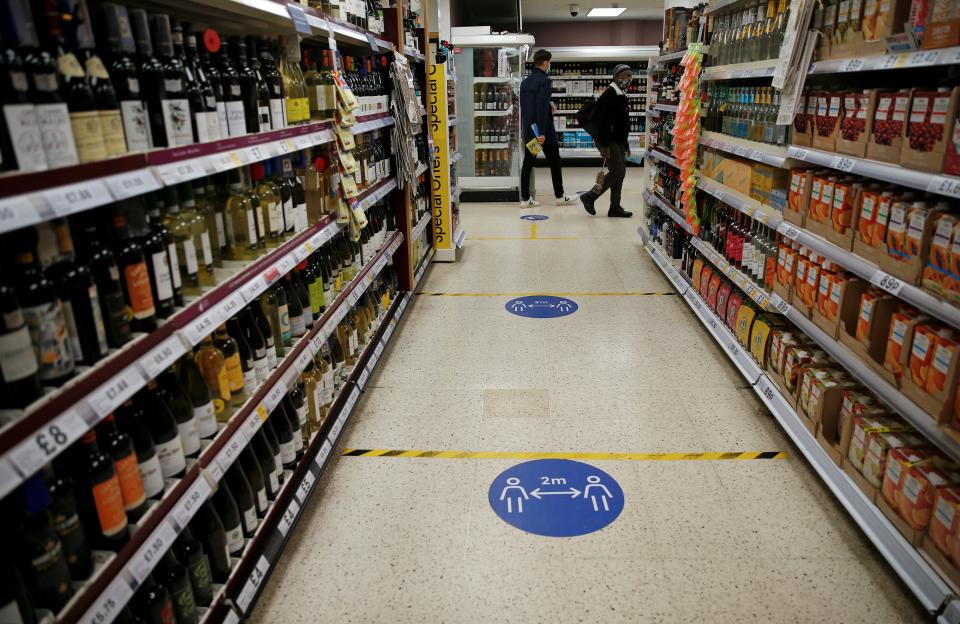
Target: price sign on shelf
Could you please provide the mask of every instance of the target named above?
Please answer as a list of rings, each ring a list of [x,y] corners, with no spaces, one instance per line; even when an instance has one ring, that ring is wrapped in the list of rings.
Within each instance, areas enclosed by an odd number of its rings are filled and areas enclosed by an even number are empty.
[[[27,197],[21,197],[5,200],[0,200],[0,232],[5,232],[15,230],[42,220],[33,203]]]
[[[265,557],[261,555],[256,565],[248,578],[236,600],[237,606],[246,614],[254,597],[265,580],[267,572],[269,571],[270,565]]]
[[[338,440],[343,427],[344,421],[342,415],[346,410],[346,406],[342,411],[341,410],[341,416],[337,418],[332,427],[329,434],[329,439],[336,441]]]
[[[936,50],[931,50],[927,51],[921,51],[910,54],[910,57],[907,62],[907,67],[913,67],[938,64],[937,63],[940,57],[940,51]]]
[[[888,292],[896,296],[898,296],[904,285],[903,281],[881,270],[877,270],[871,278],[871,283]]]
[[[300,506],[296,500],[292,499],[289,505],[278,523],[277,527],[280,533],[285,537],[293,523],[296,519],[300,511]]]
[[[235,292],[227,297],[218,304],[216,309],[217,313],[221,320],[221,323],[226,321],[233,317],[244,305],[244,298],[240,292]]]
[[[193,516],[209,495],[211,491],[211,486],[205,477],[201,474],[200,476],[177,503],[173,510],[173,516],[177,524],[181,529],[187,527]]]
[[[250,303],[260,295],[265,289],[266,291],[267,284],[263,277],[264,276],[258,276],[242,286],[240,290],[241,295],[246,303]]]
[[[146,374],[147,378],[152,379],[156,377],[183,355],[187,351],[180,338],[176,335],[172,335],[163,341],[138,360],[138,363]]]
[[[84,182],[56,187],[42,193],[51,210],[58,216],[65,216],[91,208],[111,203],[113,198],[105,184],[99,180],[91,180]]]
[[[860,71],[863,67],[865,63],[865,59],[861,58],[854,58],[849,60],[841,66],[840,71],[843,72],[855,72]]]
[[[10,460],[24,477],[31,475],[56,456],[69,445],[78,439],[87,431],[88,427],[79,413],[75,410],[71,409],[52,420],[15,446],[10,453]]]
[[[87,402],[101,420],[145,385],[146,381],[136,366],[129,366],[88,395]]]
[[[787,150],[788,157],[800,160],[806,160],[809,154],[808,150],[794,146],[790,146]]]
[[[242,431],[237,431],[216,456],[216,464],[220,467],[221,471],[225,473],[239,455],[239,454],[246,445],[246,439]]]
[[[385,347],[383,342],[378,342],[374,350],[374,356],[377,360],[378,359],[380,358]]]
[[[755,385],[758,394],[769,402],[773,401],[776,395],[767,376],[762,374]]]
[[[323,443],[319,452],[316,458],[315,462],[318,467],[322,469],[324,463],[329,456],[332,450],[332,446],[328,438]]]
[[[944,176],[933,176],[927,185],[926,190],[933,193],[944,195],[956,198],[960,198],[960,178],[956,178]]]
[[[768,223],[769,215],[762,209],[757,208],[754,212],[752,216],[753,219],[758,221],[763,224]]]
[[[208,335],[214,331],[221,322],[220,314],[218,309],[213,309],[201,315],[188,323],[186,327],[180,330],[189,343],[194,346],[204,339]]]
[[[369,369],[369,364],[367,368],[366,366],[363,371],[358,378],[358,385],[361,389],[365,388],[367,382],[370,374]]]
[[[194,159],[161,165],[155,167],[155,171],[166,186],[172,186],[182,182],[205,176],[206,174],[206,169],[201,158]]]
[[[777,227],[777,231],[785,237],[792,240],[796,240],[799,235],[799,229],[795,226],[785,221]]]
[[[846,172],[852,171],[856,163],[855,159],[841,156],[837,156],[832,158],[830,166],[833,168]]]
[[[269,411],[272,411],[280,403],[287,391],[287,388],[282,380],[278,380],[274,386],[264,399],[264,403]]]
[[[138,583],[142,583],[157,564],[172,544],[176,537],[176,532],[169,522],[163,520],[136,553],[128,564],[128,568]]]
[[[790,309],[790,305],[776,293],[773,293],[770,297],[771,304],[776,311],[783,315],[787,315]]]
[[[221,172],[242,166],[243,163],[236,152],[230,151],[228,152],[221,152],[210,156],[210,162],[215,172]]]
[[[292,139],[297,149],[306,149],[314,145],[313,140],[309,137],[313,135],[298,135]]]
[[[118,201],[127,198],[150,192],[158,189],[162,186],[150,169],[140,169],[105,177],[104,182],[113,198]]]
[[[305,502],[310,492],[315,481],[315,476],[311,471],[307,470],[295,493],[296,496],[302,504]]]
[[[272,156],[264,145],[257,145],[246,148],[248,154],[251,162],[260,162]]]
[[[106,624],[113,621],[133,594],[133,589],[124,577],[117,575],[79,621],[85,624]]]

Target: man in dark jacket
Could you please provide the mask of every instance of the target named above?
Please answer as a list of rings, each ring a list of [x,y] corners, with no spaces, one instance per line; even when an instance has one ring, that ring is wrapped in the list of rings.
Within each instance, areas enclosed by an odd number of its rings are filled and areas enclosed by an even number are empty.
[[[626,170],[626,157],[630,155],[628,139],[629,125],[628,101],[626,90],[632,79],[632,73],[628,65],[620,64],[613,69],[613,81],[598,99],[594,115],[597,128],[594,135],[594,141],[606,163],[608,171],[600,190],[594,189],[581,195],[581,201],[586,211],[591,215],[596,215],[595,202],[605,191],[610,190],[610,206],[607,217],[632,217],[632,212],[625,211],[621,205],[621,193]]]
[[[552,84],[548,75],[552,53],[542,49],[535,53],[533,59],[534,67],[529,75],[522,82],[520,92],[521,119],[524,145],[533,139],[537,139],[550,166],[553,186],[557,205],[573,204],[576,200],[576,196],[565,195],[563,189],[562,174],[557,137],[553,121],[551,102]],[[539,207],[538,203],[529,196],[530,178],[537,157],[524,147],[524,158],[521,170],[521,208]],[[532,125],[536,124],[540,132],[539,136],[534,136]]]

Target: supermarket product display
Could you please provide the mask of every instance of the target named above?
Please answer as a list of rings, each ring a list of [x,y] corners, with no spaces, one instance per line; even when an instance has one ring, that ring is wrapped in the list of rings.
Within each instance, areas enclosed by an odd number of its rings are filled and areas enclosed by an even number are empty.
[[[953,44],[942,27],[931,37],[931,23],[945,24],[949,10],[943,4],[933,18],[901,1],[882,5],[820,3],[814,12],[795,3],[726,2],[673,10],[665,24],[663,56],[654,60],[647,110],[651,119],[647,223],[640,233],[650,254],[831,489],[928,610],[947,622],[957,620],[956,586],[960,580],[953,519],[960,454],[957,341],[960,318],[952,258],[957,231],[957,168],[954,142],[958,92],[950,75],[908,69],[950,64],[957,59],[937,48]],[[681,116],[686,101],[684,66],[702,45],[706,50],[699,88],[703,111],[695,168],[691,168]],[[797,59],[809,26],[823,33],[813,48],[809,71],[782,81],[780,71]],[[888,54],[882,39],[898,33],[914,37],[919,46]],[[686,181],[696,197],[683,196]],[[887,71],[859,75],[864,68]]]
[[[0,499],[9,533],[27,538],[9,541],[7,611],[23,621],[219,621],[248,614],[266,573],[264,561],[273,562],[408,302],[409,292],[425,270],[433,232],[421,222],[428,213],[427,137],[422,118],[426,65],[416,48],[404,52],[403,44],[423,41],[421,6],[381,7],[379,3],[298,8],[291,18],[227,3],[214,9],[198,3],[187,23],[158,6],[141,9],[110,3],[2,1],[0,7],[9,90],[4,101],[0,149],[5,176],[0,224],[3,267],[0,387]],[[273,35],[222,37],[216,29],[221,16],[235,34],[252,10],[262,19],[249,31]],[[392,96],[391,61],[401,53],[406,89]],[[403,131],[390,132],[396,111],[405,112]]]

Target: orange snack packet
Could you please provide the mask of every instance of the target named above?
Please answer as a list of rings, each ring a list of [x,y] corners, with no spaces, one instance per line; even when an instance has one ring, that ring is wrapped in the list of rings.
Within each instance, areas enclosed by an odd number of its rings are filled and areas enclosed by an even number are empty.
[[[923,286],[944,295],[951,291],[957,290],[958,275],[951,272],[951,254],[960,221],[957,217],[951,214],[940,214],[935,217],[936,223],[927,262],[922,273],[922,280]]]
[[[957,466],[949,462],[934,458],[927,462],[922,462],[911,467],[905,475],[900,489],[897,493],[897,510],[901,517],[910,524],[912,528],[919,531],[927,528],[931,520],[934,508],[934,498],[937,489],[960,484],[960,473]]]
[[[918,449],[903,447],[894,449],[889,452],[881,491],[885,500],[894,510],[898,510],[898,501],[897,494],[900,490],[909,469],[920,462],[928,461],[937,454],[929,449]]]
[[[947,381],[947,374],[958,348],[957,335],[950,329],[941,329],[938,333],[930,368],[923,387],[931,396],[944,392]]]
[[[873,229],[876,223],[877,211],[880,199],[880,193],[872,190],[865,190],[862,195],[861,200],[857,228],[861,241],[868,245],[875,246],[873,242]]]
[[[914,323],[927,319],[914,309],[908,306],[903,306],[893,314],[887,341],[884,362],[885,367],[893,373],[899,379],[903,374],[904,370],[903,361],[904,363],[903,350],[909,329]]]
[[[939,550],[957,566],[960,561],[960,488],[952,487],[941,487],[936,490],[934,497],[934,512],[929,526],[928,533]]]

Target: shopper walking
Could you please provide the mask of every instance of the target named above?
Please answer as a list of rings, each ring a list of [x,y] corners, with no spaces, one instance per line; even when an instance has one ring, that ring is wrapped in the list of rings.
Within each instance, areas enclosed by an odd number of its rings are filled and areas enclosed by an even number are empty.
[[[550,167],[553,187],[557,205],[573,204],[577,196],[564,194],[558,143],[553,121],[551,101],[552,82],[548,75],[550,67],[551,53],[542,49],[535,53],[533,59],[534,67],[529,75],[523,80],[520,90],[520,102],[524,144],[534,139],[538,141]],[[537,156],[524,148],[524,157],[521,170],[521,208],[539,207],[539,203],[530,197],[530,178]],[[539,130],[539,134],[535,136],[533,126]]]
[[[628,65],[620,64],[613,69],[613,82],[599,97],[592,116],[594,128],[593,136],[595,144],[603,157],[608,170],[602,183],[580,196],[583,207],[591,215],[596,215],[595,202],[605,191],[610,190],[610,206],[607,216],[629,218],[633,213],[625,210],[621,205],[621,193],[626,170],[626,157],[630,155],[628,139],[629,125],[628,101],[626,90],[632,78],[632,73]]]

